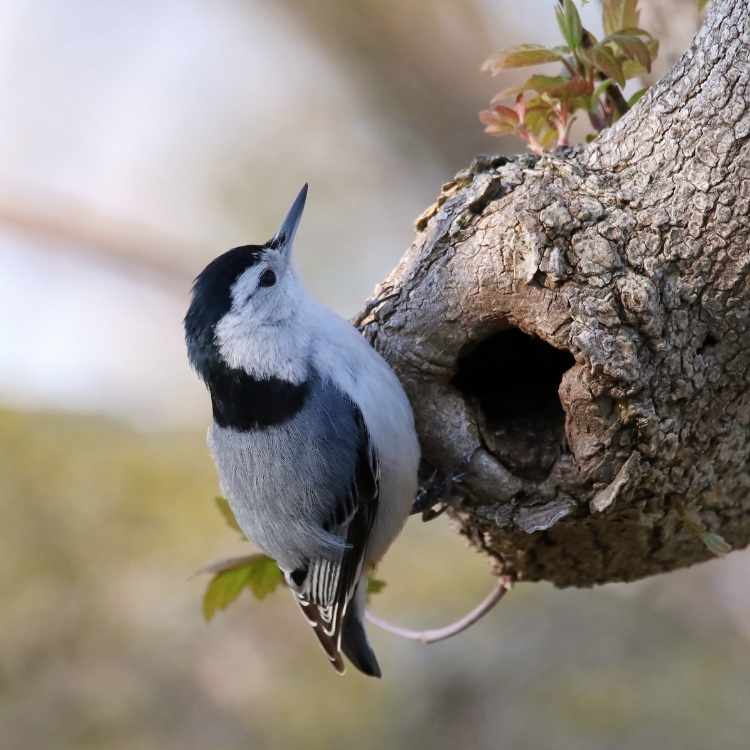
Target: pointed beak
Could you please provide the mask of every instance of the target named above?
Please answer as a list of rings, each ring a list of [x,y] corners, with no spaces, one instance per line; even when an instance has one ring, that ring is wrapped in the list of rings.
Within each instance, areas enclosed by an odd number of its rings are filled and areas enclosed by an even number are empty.
[[[272,241],[277,248],[288,255],[292,246],[293,241],[304,210],[308,189],[308,185],[306,182],[295,199],[282,224]]]

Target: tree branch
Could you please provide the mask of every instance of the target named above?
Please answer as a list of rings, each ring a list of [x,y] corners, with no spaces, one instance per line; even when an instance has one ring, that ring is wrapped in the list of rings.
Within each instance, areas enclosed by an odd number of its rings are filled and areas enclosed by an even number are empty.
[[[17,197],[22,191],[5,186],[0,204],[0,226],[19,232],[42,244],[43,250],[80,256],[137,275],[146,275],[168,293],[183,297],[190,286],[192,275],[188,270],[189,264],[181,260],[201,256],[201,248],[165,236],[150,228],[101,214],[90,206],[68,198],[37,193],[33,202]]]
[[[366,610],[366,617],[368,621],[383,630],[399,637],[428,644],[446,640],[463,632],[480,620],[492,610],[512,587],[512,580],[506,576],[501,576],[492,591],[475,608],[455,622],[440,628],[425,630],[414,630],[394,625],[373,614],[370,610]]]
[[[481,158],[443,187],[437,203],[420,218],[415,242],[356,319],[360,328],[397,371],[413,403],[426,466],[447,476],[465,470],[462,496],[451,512],[471,541],[494,560],[498,573],[571,586],[632,579],[709,559],[711,534],[720,534],[735,548],[750,542],[750,346],[750,295],[748,242],[750,198],[748,81],[750,77],[749,4],[715,0],[701,32],[670,74],[589,147],[541,157]]]

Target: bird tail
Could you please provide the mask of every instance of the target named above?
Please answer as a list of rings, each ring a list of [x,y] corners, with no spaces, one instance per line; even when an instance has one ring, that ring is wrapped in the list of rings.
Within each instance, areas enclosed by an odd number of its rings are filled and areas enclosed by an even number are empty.
[[[366,675],[381,678],[382,674],[376,657],[368,641],[363,622],[363,618],[366,602],[366,578],[360,582],[358,588],[345,615],[341,636],[341,648],[346,656],[357,669]]]
[[[345,674],[345,665],[341,653],[342,627],[342,618],[332,611],[337,605],[322,607],[296,594],[295,597],[303,614],[311,627],[334,669],[340,674]]]

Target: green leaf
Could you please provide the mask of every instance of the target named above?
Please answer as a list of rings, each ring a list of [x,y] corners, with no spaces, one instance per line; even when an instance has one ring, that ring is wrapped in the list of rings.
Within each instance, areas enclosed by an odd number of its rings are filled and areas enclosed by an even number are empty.
[[[530,102],[527,110],[524,124],[529,132],[533,134],[545,150],[552,148],[556,144],[557,138],[557,131],[551,124],[550,119],[553,113],[552,107],[549,101],[539,98],[535,98]]]
[[[603,12],[603,24],[605,36],[628,28],[637,27],[639,24],[639,12],[637,8],[638,0],[602,0]]]
[[[723,556],[731,552],[733,548],[725,540],[721,535],[715,532],[706,531],[701,534],[701,539],[707,548],[716,556]]]
[[[625,80],[623,70],[621,65],[612,52],[605,46],[598,44],[586,52],[593,65],[607,76],[617,82],[620,86],[624,86]]]
[[[562,7],[558,6],[555,9],[556,19],[562,35],[570,49],[574,50],[580,47],[582,36],[582,26],[578,12],[573,0],[564,0]]]
[[[223,610],[238,598],[244,588],[248,588],[257,599],[262,599],[277,589],[284,581],[283,575],[274,560],[264,554],[254,554],[247,556],[232,558],[209,565],[200,572],[211,572],[215,573],[207,587],[203,599],[203,613],[206,621],[210,621],[218,610]]]
[[[699,12],[703,12],[707,6],[709,4],[710,0],[697,0],[697,7]]]
[[[563,0],[564,11],[567,21],[567,25],[571,41],[569,42],[570,46],[574,49],[579,47],[582,39],[583,31],[579,13],[573,0]]]
[[[621,33],[629,35],[634,36],[642,37],[647,40],[650,40],[654,38],[648,31],[637,26],[633,26],[631,27],[627,27],[613,33]]]
[[[646,69],[637,62],[633,60],[626,60],[628,59],[622,61],[622,66],[623,74],[626,80],[630,80],[634,78],[639,78],[647,73]]]
[[[540,131],[537,137],[542,147],[546,151],[552,150],[557,146],[558,138],[558,133],[556,129],[550,126],[548,126]]]
[[[218,610],[223,610],[237,598],[246,584],[250,575],[248,567],[242,567],[224,571],[214,576],[207,586],[203,599],[203,612],[205,620],[209,622]]]
[[[650,52],[646,44],[637,36],[624,33],[615,33],[608,36],[601,44],[610,42],[616,44],[625,56],[629,59],[637,62],[650,73],[652,60]]]
[[[522,90],[531,90],[539,93],[555,91],[567,85],[571,79],[564,76],[551,76],[536,74],[530,77],[522,86]]]
[[[569,102],[579,97],[588,96],[591,92],[591,83],[585,79],[579,76],[572,78],[561,76],[552,76],[534,75],[529,78],[524,85],[525,89],[534,91],[540,94],[544,94],[562,102]]]
[[[658,54],[659,46],[659,41],[648,32],[646,30],[636,27],[631,28],[627,28],[619,32],[625,35],[641,39],[646,46],[648,50],[651,60],[655,60]]]
[[[239,526],[228,502],[224,497],[218,496],[214,499],[218,509],[229,527],[238,532],[244,536],[244,534]]]
[[[380,593],[387,585],[385,581],[378,579],[371,575],[369,575],[367,583],[367,592],[368,598],[372,595]]]
[[[547,123],[553,111],[552,103],[548,99],[544,99],[540,97],[536,97],[529,102],[526,113],[524,124],[533,130],[541,126],[542,123]]]
[[[522,85],[508,88],[501,91],[492,99],[491,105],[496,106],[502,101],[512,98],[525,91],[548,94],[554,98],[562,100],[568,100],[580,96],[585,96],[591,93],[591,84],[586,80],[578,76],[571,78],[563,75],[559,76],[549,76],[536,74],[529,77]]]
[[[494,75],[506,69],[525,67],[534,65],[561,61],[562,57],[560,53],[540,45],[532,44],[524,44],[500,52],[487,59],[483,64],[481,70],[490,72]]]
[[[559,54],[561,58],[566,55],[571,53],[570,47],[563,45],[558,45],[553,47],[547,48]]]
[[[257,599],[261,600],[276,590],[278,586],[284,583],[284,578],[283,574],[274,560],[264,555],[258,555],[258,560],[251,566],[249,578],[247,584]]]

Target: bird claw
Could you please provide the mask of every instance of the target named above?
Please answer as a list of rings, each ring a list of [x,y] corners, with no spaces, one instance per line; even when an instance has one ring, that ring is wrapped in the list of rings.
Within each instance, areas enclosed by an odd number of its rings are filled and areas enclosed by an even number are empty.
[[[439,502],[435,505],[422,511],[422,521],[427,522],[433,520],[443,514],[449,506],[448,503],[443,502]]]
[[[440,499],[440,492],[435,490],[437,483],[438,472],[435,470],[426,482],[417,491],[411,512],[412,515],[428,512]]]
[[[443,514],[451,504],[450,499],[455,485],[461,483],[466,476],[466,472],[458,472],[442,480],[438,479],[438,472],[436,469],[418,491],[413,504],[411,514],[413,515],[421,513],[423,522],[431,521]]]

